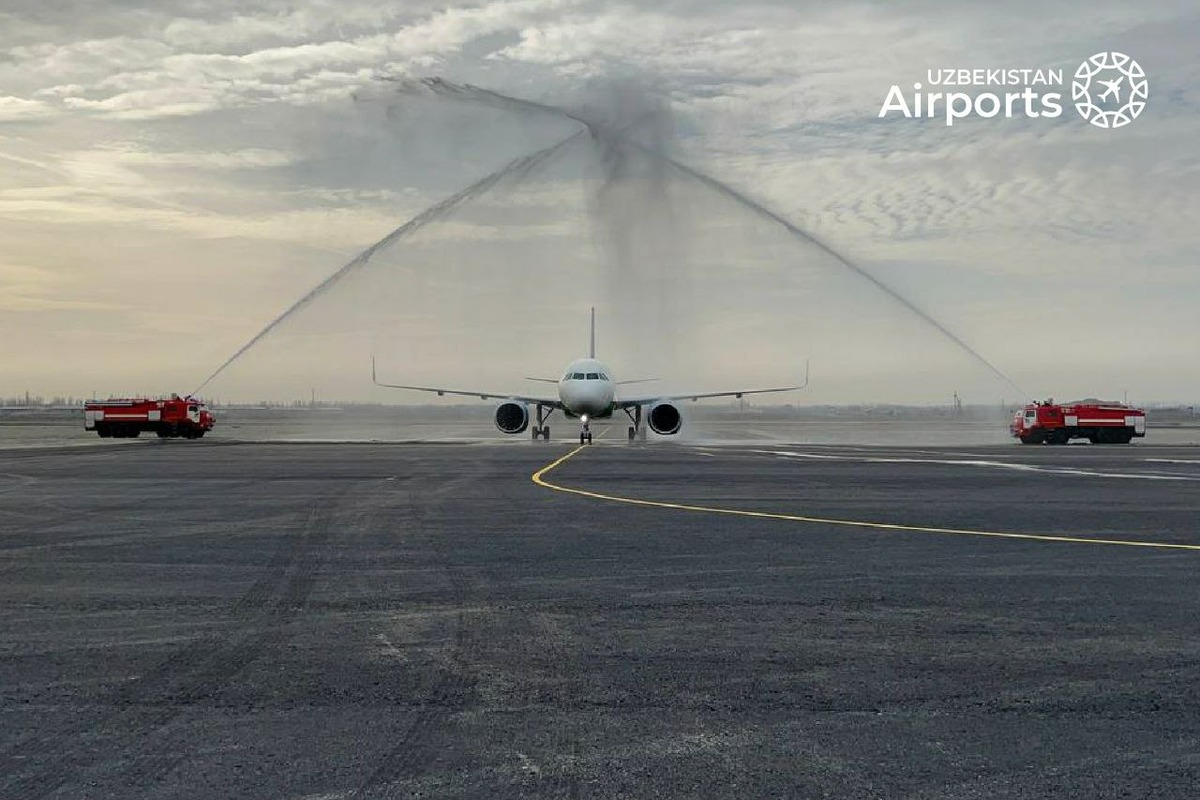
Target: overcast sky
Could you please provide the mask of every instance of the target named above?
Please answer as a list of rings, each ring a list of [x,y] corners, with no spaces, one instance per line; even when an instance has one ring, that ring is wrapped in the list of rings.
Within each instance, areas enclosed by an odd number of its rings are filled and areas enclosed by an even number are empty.
[[[600,108],[615,82],[663,104],[668,152],[799,223],[925,310],[1032,395],[1128,395],[1138,401],[1200,401],[1200,10],[1194,2],[632,3],[516,0],[447,6],[439,2],[9,1],[0,6],[0,395],[189,391],[269,321],[360,251],[414,215],[519,156],[557,142],[578,128],[567,120],[398,92],[399,79],[438,76],[572,108]],[[945,402],[956,389],[970,402],[1022,399],[1014,389],[877,288],[696,183],[645,164],[632,188],[603,195],[604,152],[582,142],[514,185],[502,187],[391,249],[347,286],[316,302],[209,387],[219,397],[383,397],[368,386],[371,353],[397,378],[529,391],[521,375],[553,375],[586,346],[586,308],[596,304],[618,377],[660,375],[694,390],[786,380],[811,356],[814,378],[805,402]],[[892,83],[907,88],[937,67],[1050,67],[1072,74],[1083,58],[1110,49],[1136,58],[1149,78],[1149,102],[1140,117],[1122,129],[1102,130],[1082,121],[1067,102],[1059,120],[879,120],[877,113]]]

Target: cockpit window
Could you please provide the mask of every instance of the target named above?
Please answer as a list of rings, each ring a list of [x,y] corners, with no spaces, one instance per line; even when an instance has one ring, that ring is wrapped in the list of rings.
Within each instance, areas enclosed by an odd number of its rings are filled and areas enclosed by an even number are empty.
[[[585,378],[584,373],[578,372],[571,374],[570,378],[574,380],[582,380]]]
[[[603,373],[599,373],[599,379],[607,381],[608,379],[607,375]]]
[[[586,373],[586,380],[599,380],[599,373]]]

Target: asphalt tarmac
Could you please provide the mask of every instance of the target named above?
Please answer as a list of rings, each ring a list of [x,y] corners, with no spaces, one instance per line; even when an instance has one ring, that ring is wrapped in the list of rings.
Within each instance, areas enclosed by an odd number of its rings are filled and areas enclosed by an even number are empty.
[[[562,442],[434,445],[225,443],[204,441],[118,442],[83,448],[0,451],[0,798],[453,798],[468,797],[1195,798],[1200,781],[1200,448],[1148,446],[901,448],[817,446],[631,446],[603,441],[541,471],[574,448]]]

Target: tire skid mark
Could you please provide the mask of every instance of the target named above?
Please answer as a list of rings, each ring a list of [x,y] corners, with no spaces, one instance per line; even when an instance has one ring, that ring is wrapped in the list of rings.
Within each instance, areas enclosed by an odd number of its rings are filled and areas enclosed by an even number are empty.
[[[0,478],[6,482],[11,482],[13,485],[8,485],[0,484],[0,494],[7,494],[23,490],[38,483],[40,479],[36,477],[22,474],[12,473],[0,473]]]
[[[518,641],[528,641],[531,648],[536,648],[543,662],[551,665],[565,686],[571,687],[572,676],[590,675],[580,655],[580,644],[576,635],[570,627],[575,620],[575,615],[558,613],[553,607],[538,603],[522,610],[512,609],[514,623],[524,628],[524,635],[513,637]],[[581,771],[584,765],[579,732],[570,723],[559,739],[559,752],[546,753],[546,762],[536,776],[536,783],[544,794],[579,799],[581,788]],[[570,708],[571,689],[565,689],[563,697],[554,701],[560,711]],[[567,617],[565,624],[561,617]]]
[[[428,763],[436,758],[436,743],[434,735],[450,715],[465,709],[473,688],[473,682],[466,657],[471,638],[463,579],[460,570],[448,569],[447,573],[453,590],[456,609],[454,638],[447,655],[448,664],[432,682],[426,697],[420,701],[413,718],[373,770],[350,796],[355,798],[375,796],[390,797],[400,783],[417,778]]]
[[[287,540],[276,550],[264,573],[231,608],[222,629],[192,642],[141,675],[113,691],[93,712],[57,730],[42,732],[0,752],[0,771],[12,777],[0,784],[0,797],[41,798],[63,787],[106,758],[119,765],[107,778],[120,778],[124,773],[161,774],[177,765],[186,755],[162,752],[170,747],[170,736],[151,738],[151,734],[205,699],[212,697],[240,671],[290,636],[288,625],[313,589],[322,551],[333,533],[332,520],[338,505],[352,487],[320,499],[310,512],[300,538]],[[120,736],[126,740],[120,747],[80,747],[83,740],[105,740]]]
[[[424,698],[418,701],[415,714],[392,745],[380,758],[374,768],[348,796],[354,798],[404,796],[402,784],[416,779],[437,756],[436,735],[451,715],[466,709],[473,694],[475,681],[470,667],[469,656],[475,635],[472,617],[474,613],[469,607],[469,571],[452,563],[453,552],[445,549],[442,554],[447,563],[443,567],[450,589],[455,612],[455,631],[447,655],[447,666],[434,677]],[[477,475],[460,472],[432,491],[418,494],[411,486],[408,491],[407,516],[411,533],[426,535],[436,516],[433,511],[439,505],[458,496],[458,490],[474,481]]]
[[[50,551],[62,552],[77,549],[162,541],[200,535],[225,526],[224,522],[209,522],[190,526],[186,529],[148,532],[144,533],[89,534],[34,544],[0,544],[0,555],[7,558]],[[80,524],[87,525],[87,516],[83,510],[63,506],[47,498],[34,498],[31,503],[27,497],[22,503],[27,507],[37,507],[39,511],[13,511],[0,507],[0,514],[36,521],[42,534],[61,534],[65,528],[68,534],[75,533]],[[129,519],[141,509],[140,503],[115,503],[110,505],[92,506],[86,514],[108,513]],[[253,482],[243,481],[231,482],[221,488],[223,492],[236,492],[251,486]],[[270,514],[253,521],[258,522],[270,522],[279,519],[279,514]],[[76,526],[75,531],[70,528],[71,523]]]

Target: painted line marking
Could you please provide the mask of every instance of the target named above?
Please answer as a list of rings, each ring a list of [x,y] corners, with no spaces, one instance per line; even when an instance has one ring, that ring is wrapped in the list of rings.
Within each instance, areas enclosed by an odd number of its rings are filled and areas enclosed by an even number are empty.
[[[564,493],[600,500],[638,506],[753,518],[878,530],[1064,543],[1116,546],[1200,552],[1200,545],[1145,541],[1093,538],[1058,535],[946,528],[842,519],[685,504],[626,497],[565,486],[547,481],[545,476],[587,447],[582,444],[530,475],[532,482],[541,487]]]
[[[1118,479],[1199,482],[1200,477],[1166,473],[1122,473],[1067,467],[1044,466],[979,459],[952,459],[897,457],[846,456],[784,450],[751,450],[755,454],[772,455],[784,458],[871,463],[906,463],[944,465],[959,465],[976,467],[1006,469],[1018,471]]]

